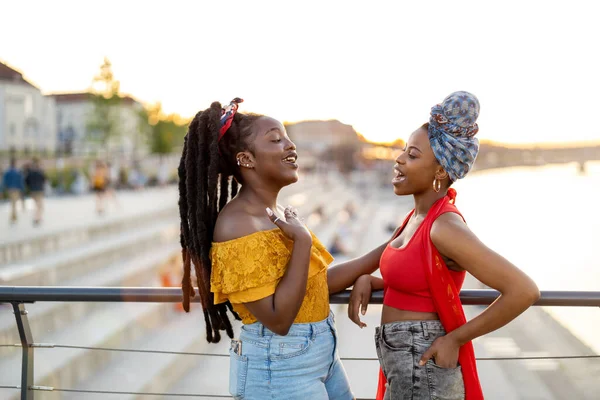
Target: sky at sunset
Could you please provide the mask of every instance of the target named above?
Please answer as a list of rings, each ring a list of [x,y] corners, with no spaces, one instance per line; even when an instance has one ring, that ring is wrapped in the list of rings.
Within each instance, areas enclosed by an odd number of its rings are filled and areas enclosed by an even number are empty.
[[[599,1],[410,1],[271,1],[106,1],[98,2],[53,0],[3,2],[0,29],[0,60],[23,72],[26,78],[47,93],[87,90],[105,55],[110,59],[122,90],[145,102],[161,101],[165,110],[190,117],[216,100],[227,102],[236,95],[245,99],[242,110],[263,113],[287,122],[311,119],[337,119],[352,126],[370,140],[387,141],[405,137],[428,119],[430,107],[455,90],[466,90],[478,95],[481,104],[480,139],[511,143],[600,141],[600,47]]]

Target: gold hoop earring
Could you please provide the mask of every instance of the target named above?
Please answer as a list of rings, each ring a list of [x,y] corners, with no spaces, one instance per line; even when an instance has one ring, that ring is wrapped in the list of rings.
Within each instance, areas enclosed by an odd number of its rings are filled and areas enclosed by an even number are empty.
[[[441,189],[441,181],[436,178],[434,178],[433,185],[433,190],[437,193],[439,193]]]

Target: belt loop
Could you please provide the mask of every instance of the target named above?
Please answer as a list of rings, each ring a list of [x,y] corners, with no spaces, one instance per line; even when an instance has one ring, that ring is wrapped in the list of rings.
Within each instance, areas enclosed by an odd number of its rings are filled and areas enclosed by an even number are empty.
[[[262,337],[263,335],[264,337],[264,325],[261,323],[259,323],[259,326],[258,335]]]
[[[425,321],[421,321],[421,325],[423,330],[423,334],[425,339],[429,339],[429,334],[426,322]]]
[[[310,331],[311,341],[313,341],[314,343],[316,336],[316,330],[315,325],[311,323],[310,326],[311,333]]]

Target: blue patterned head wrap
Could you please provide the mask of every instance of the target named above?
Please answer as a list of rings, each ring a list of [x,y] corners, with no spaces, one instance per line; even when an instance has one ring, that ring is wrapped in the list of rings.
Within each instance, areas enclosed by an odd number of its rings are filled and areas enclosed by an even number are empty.
[[[478,100],[473,94],[464,91],[452,92],[442,103],[432,107],[428,131],[430,143],[436,158],[448,173],[452,182],[462,178],[469,172],[477,156],[479,149],[479,141],[474,137],[479,128],[476,122],[479,115],[480,105]]]

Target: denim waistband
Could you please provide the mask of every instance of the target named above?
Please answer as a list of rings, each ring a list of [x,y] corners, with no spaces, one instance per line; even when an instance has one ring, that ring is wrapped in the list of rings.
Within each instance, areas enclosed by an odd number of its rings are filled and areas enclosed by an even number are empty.
[[[330,311],[329,317],[319,322],[311,323],[296,323],[292,324],[287,335],[288,336],[315,336],[325,332],[329,332],[333,329],[335,329],[335,325],[334,314]],[[255,323],[243,325],[242,330],[248,333],[260,336],[276,336],[277,334],[273,332],[259,322],[255,322]]]
[[[376,333],[383,331],[387,333],[403,331],[408,331],[414,333],[441,332],[446,332],[442,324],[439,320],[426,320],[424,321],[403,321],[395,322],[384,324],[376,328]]]

